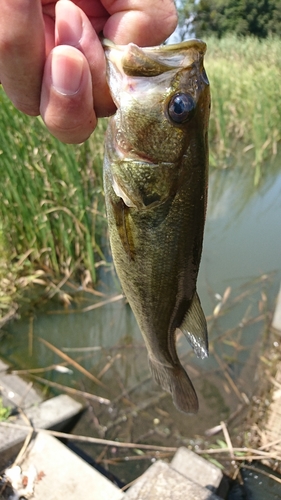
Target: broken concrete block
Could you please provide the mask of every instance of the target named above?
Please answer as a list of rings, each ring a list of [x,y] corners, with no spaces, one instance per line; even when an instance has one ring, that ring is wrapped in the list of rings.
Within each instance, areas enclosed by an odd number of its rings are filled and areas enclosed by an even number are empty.
[[[42,432],[39,432],[28,448],[26,456],[21,465],[22,472],[36,468],[37,474],[33,487],[33,500],[61,500],[66,497],[69,500],[121,500],[122,494],[116,486],[99,472],[88,464],[55,438]],[[20,491],[23,496],[25,491]]]
[[[280,289],[277,299],[276,306],[273,318],[272,323],[273,328],[277,330],[281,333],[281,286]]]
[[[205,488],[185,477],[172,468],[166,463],[161,461],[157,461],[146,471],[126,493],[125,500],[181,500],[185,499],[200,500],[221,500],[218,496],[210,492],[210,490]]]
[[[42,398],[32,386],[32,384],[27,382],[23,379],[16,375],[7,373],[8,368],[9,370],[9,365],[0,360],[0,394],[3,399],[4,405],[13,407],[20,406],[23,410],[35,404],[39,404],[42,400]]]
[[[181,474],[182,474],[187,478],[214,492],[217,490],[223,478],[223,475],[221,470],[213,464],[209,462],[192,451],[184,447],[180,447],[177,451],[171,462],[171,467]]]
[[[73,418],[81,412],[83,408],[82,405],[70,397],[63,394],[45,401],[35,406],[33,406],[25,410],[25,414],[34,427],[59,430],[66,426]],[[29,428],[23,429],[0,426],[0,469],[7,466],[8,461],[15,455],[17,454],[30,429]],[[19,415],[12,417],[8,420],[17,424],[26,425],[26,421]]]

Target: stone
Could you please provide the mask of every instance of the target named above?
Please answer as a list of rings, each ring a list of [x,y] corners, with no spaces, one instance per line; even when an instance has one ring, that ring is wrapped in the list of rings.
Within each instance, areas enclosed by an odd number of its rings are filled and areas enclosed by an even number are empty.
[[[281,335],[281,286],[280,289],[277,299],[275,310],[272,322],[272,327],[280,332]]]
[[[9,368],[7,364],[0,360],[0,392],[3,402],[5,406],[15,407],[20,406],[23,410],[33,405],[38,404],[42,401],[42,398],[32,386],[32,384],[25,381],[25,380],[14,374],[6,373]]]
[[[208,489],[203,487],[180,474],[166,463],[161,461],[157,461],[146,471],[126,493],[125,498],[127,500],[181,500],[185,499],[196,500],[222,500],[217,496]]]
[[[69,449],[57,439],[43,432],[39,432],[36,437],[29,446],[24,461],[20,464],[23,474],[27,471],[35,467],[37,475],[33,488],[32,500],[61,500],[66,497],[69,500],[121,500],[123,494],[113,483]],[[20,493],[24,494],[24,490]]]
[[[192,451],[184,447],[180,447],[177,451],[170,464],[172,468],[189,479],[214,492],[216,492],[219,487],[223,477],[222,471],[217,467]]]
[[[83,410],[82,405],[67,395],[63,394],[42,402],[25,410],[26,417],[31,421],[33,426],[39,428],[43,428],[56,430],[60,430],[63,428]],[[7,464],[19,451],[30,429],[22,429],[14,427],[5,427],[0,425],[0,469],[7,466]],[[14,417],[10,417],[9,421],[22,425],[27,425],[27,423],[20,414]]]

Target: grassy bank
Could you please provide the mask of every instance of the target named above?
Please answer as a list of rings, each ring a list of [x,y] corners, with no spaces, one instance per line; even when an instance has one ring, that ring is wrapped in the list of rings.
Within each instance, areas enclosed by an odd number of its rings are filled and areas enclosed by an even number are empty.
[[[80,265],[89,270],[94,281],[97,261],[103,258],[101,247],[106,228],[102,181],[102,162],[103,140],[106,123],[101,121],[98,129],[84,145],[78,146],[63,145],[49,135],[39,118],[30,118],[16,111],[0,88],[0,170],[1,174],[0,213],[2,228],[2,244],[7,250],[10,260],[22,260],[22,256],[44,269],[51,269],[59,275],[67,268],[72,270]],[[281,138],[280,55],[281,41],[274,39],[262,41],[230,37],[221,40],[207,39],[208,48],[206,66],[212,89],[212,110],[210,126],[210,147],[211,168],[232,166],[237,158],[237,152],[242,150],[247,159],[243,164],[250,165],[254,183],[258,183],[263,175],[262,162],[266,156],[275,155]]]
[[[278,144],[281,138],[281,99],[280,90],[281,62],[280,55],[281,43],[280,39],[274,38],[260,41],[254,38],[238,38],[234,36],[230,36],[220,40],[212,38],[206,40],[208,47],[206,58],[206,68],[211,83],[212,93],[212,109],[210,125],[211,159],[211,166],[227,165],[227,161],[235,162],[237,149],[245,153],[249,152],[252,164],[255,168],[255,183],[257,184],[262,174],[261,165],[264,159],[276,154]]]
[[[47,132],[40,118],[30,118],[16,111],[1,90],[0,97],[0,126],[1,130],[0,147],[0,170],[1,174],[0,213],[3,229],[3,238],[11,256],[18,257],[29,251],[29,260],[60,273],[66,266],[71,267],[80,262],[90,271],[94,280],[96,259],[102,258],[100,247],[106,225],[102,187],[102,159],[104,126],[103,122],[94,137],[81,146],[63,145]]]

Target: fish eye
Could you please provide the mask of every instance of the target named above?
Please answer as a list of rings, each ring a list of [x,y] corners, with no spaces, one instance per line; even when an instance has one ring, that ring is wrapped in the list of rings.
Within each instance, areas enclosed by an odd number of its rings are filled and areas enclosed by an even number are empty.
[[[195,109],[195,104],[194,100],[190,94],[186,93],[180,93],[173,95],[169,102],[168,107],[168,113],[169,117],[172,121],[176,123],[181,124],[189,120],[192,116]]]

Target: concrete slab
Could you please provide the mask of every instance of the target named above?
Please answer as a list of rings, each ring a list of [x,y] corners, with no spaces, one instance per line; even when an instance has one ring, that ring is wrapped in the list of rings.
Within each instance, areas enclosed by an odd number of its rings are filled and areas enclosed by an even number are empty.
[[[126,493],[125,500],[181,500],[185,499],[196,500],[222,500],[209,490],[189,480],[172,468],[166,463],[161,461],[157,461],[148,469]]]
[[[272,323],[273,328],[280,331],[280,335],[281,333],[281,286],[280,289],[277,299],[276,307],[275,310]]]
[[[36,406],[33,406],[25,410],[25,414],[32,423],[34,427],[50,429],[56,430],[60,430],[66,426],[75,416],[81,412],[83,408],[82,405],[68,396],[63,394],[45,401]],[[29,431],[29,430],[9,428],[0,427],[0,469],[7,466],[8,461],[19,451],[22,444]],[[26,423],[20,415],[11,418],[11,421],[22,425],[26,425]]]
[[[217,467],[185,447],[180,447],[177,451],[171,462],[170,466],[178,472],[187,478],[214,492],[216,492],[223,478],[222,471]]]
[[[270,444],[269,448],[271,452],[276,453],[276,455],[281,455],[281,444],[280,440],[281,432],[281,369],[281,361],[279,361],[276,368],[276,373],[274,379],[275,383],[272,387],[272,398],[271,403],[266,414],[265,420],[263,423],[263,430],[261,438],[262,440],[262,447]],[[271,443],[277,443],[272,445]]]
[[[36,479],[34,483],[33,496],[33,500],[61,500],[66,497],[69,500],[120,500],[123,495],[117,487],[101,474],[52,436],[39,432],[29,447],[25,458],[21,465],[23,476],[27,470],[36,469]],[[20,492],[24,496],[24,490]]]
[[[6,373],[10,366],[0,360],[0,393],[3,400],[4,405],[14,407],[19,406],[23,409],[29,408],[31,406],[42,402],[42,398],[37,391],[33,388],[31,384],[27,382],[23,379],[16,375]]]

